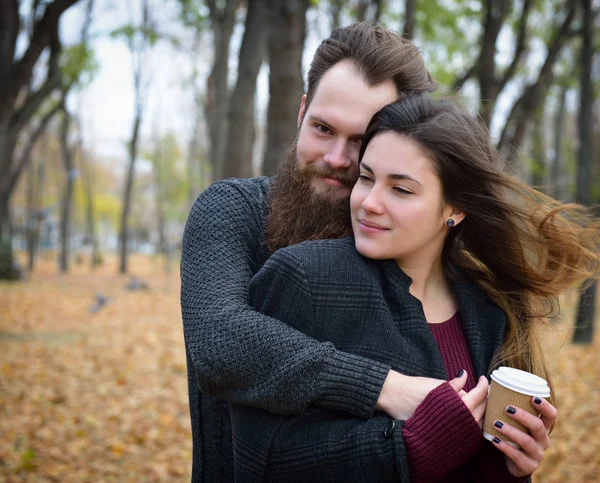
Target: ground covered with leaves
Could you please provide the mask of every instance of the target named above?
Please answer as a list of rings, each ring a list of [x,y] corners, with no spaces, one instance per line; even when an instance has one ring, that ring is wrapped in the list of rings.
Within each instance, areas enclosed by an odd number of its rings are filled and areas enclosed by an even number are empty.
[[[122,288],[130,282],[130,277],[116,275],[115,263],[109,263],[93,272],[86,266],[75,266],[68,276],[57,276],[54,261],[43,261],[28,281],[0,284],[0,482],[87,482],[190,481],[191,453],[184,347],[179,306],[178,273],[166,274],[161,260],[133,258],[131,270],[150,286],[145,290],[128,291]],[[550,326],[546,345],[554,364],[560,416],[552,437],[553,444],[534,482],[600,482],[600,333],[596,333],[595,344],[586,346],[572,346],[569,342],[572,300],[566,299],[563,318]],[[89,312],[98,292],[109,298],[108,303],[95,314]]]

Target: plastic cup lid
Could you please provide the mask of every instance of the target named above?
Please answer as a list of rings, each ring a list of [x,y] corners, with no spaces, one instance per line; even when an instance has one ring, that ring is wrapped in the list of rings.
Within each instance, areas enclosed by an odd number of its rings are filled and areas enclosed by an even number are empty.
[[[491,377],[492,379],[503,386],[516,392],[528,395],[540,397],[550,397],[550,390],[546,381],[542,378],[530,373],[510,367],[501,367],[492,372]]]

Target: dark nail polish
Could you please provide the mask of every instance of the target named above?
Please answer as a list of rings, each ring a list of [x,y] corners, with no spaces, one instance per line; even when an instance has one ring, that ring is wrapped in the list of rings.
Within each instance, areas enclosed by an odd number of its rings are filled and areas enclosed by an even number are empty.
[[[535,397],[534,402],[534,403],[539,405],[540,404],[542,403],[542,399],[538,397]]]
[[[463,369],[461,369],[456,377],[458,378],[462,377],[465,372],[465,370]]]
[[[513,415],[516,413],[516,409],[514,407],[510,406],[508,406],[506,410],[507,413]]]
[[[501,441],[498,437],[494,437],[493,440],[493,441],[495,444],[499,444]]]
[[[499,421],[496,421],[494,424],[494,426],[498,428],[502,428],[503,427],[503,423]]]

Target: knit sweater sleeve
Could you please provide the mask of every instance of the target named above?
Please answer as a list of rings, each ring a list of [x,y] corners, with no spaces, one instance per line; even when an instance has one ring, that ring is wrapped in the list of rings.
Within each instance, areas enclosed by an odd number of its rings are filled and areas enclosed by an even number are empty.
[[[294,414],[305,410],[312,403],[346,411],[361,417],[371,416],[389,367],[358,356],[337,351],[331,344],[318,342],[274,318],[255,311],[249,303],[249,286],[251,278],[259,267],[264,227],[264,205],[259,202],[258,195],[249,195],[238,182],[224,181],[213,185],[198,198],[189,215],[182,241],[181,282],[181,304],[185,341],[194,373],[201,391],[231,402],[262,408],[278,414]]]
[[[436,481],[465,464],[481,447],[483,439],[479,426],[460,397],[448,383],[444,383],[429,393],[422,403],[418,406],[413,416],[405,422],[402,432],[407,452],[411,478],[412,482],[425,482]]]

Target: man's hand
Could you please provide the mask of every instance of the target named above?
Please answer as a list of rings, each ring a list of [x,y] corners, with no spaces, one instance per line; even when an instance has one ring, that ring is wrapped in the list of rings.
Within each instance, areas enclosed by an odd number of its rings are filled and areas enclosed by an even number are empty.
[[[376,408],[386,413],[394,419],[405,420],[411,417],[414,413],[416,409],[423,401],[428,393],[446,381],[431,378],[406,376],[395,371],[391,370],[388,374],[379,397]],[[462,376],[464,377],[455,379],[449,382],[457,392],[461,391],[466,381],[466,375]]]

